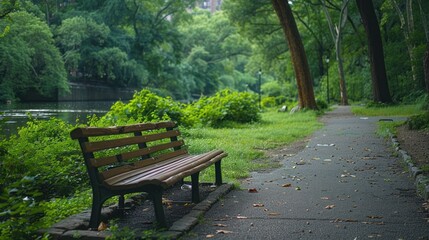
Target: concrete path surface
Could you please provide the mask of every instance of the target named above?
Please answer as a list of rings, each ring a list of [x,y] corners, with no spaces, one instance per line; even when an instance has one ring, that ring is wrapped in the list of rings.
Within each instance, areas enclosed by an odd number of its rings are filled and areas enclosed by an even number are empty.
[[[416,196],[415,188],[407,172],[386,141],[375,135],[377,124],[379,117],[363,118],[351,115],[349,107],[339,107],[324,117],[325,127],[314,134],[304,150],[293,156],[284,156],[282,167],[268,173],[252,173],[252,177],[243,181],[242,189],[230,192],[207,212],[201,222],[186,235],[183,239],[349,239],[353,240],[364,239],[429,239],[428,213],[423,211],[423,200]]]

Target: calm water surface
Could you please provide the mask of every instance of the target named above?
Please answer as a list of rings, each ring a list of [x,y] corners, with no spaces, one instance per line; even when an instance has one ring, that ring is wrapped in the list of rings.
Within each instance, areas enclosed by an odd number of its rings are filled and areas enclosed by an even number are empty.
[[[94,114],[98,116],[104,115],[110,108],[114,101],[94,101],[90,102],[55,102],[43,103],[39,102],[35,103],[24,103],[2,104],[0,106],[0,120],[5,120],[6,122],[0,130],[2,133],[8,136],[16,133],[18,128],[25,125],[28,120],[28,114],[37,119],[48,119],[53,117],[61,119],[73,124],[77,122],[84,123],[86,122],[87,116],[91,116]]]

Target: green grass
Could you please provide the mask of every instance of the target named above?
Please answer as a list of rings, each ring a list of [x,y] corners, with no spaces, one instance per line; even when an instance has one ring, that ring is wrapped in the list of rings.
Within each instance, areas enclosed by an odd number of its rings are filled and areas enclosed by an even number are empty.
[[[406,122],[402,121],[397,121],[399,122],[378,122],[377,135],[378,135],[384,138],[388,138],[390,133],[392,134],[396,134],[396,128],[404,124]]]
[[[356,115],[363,116],[398,116],[407,117],[419,114],[424,113],[424,111],[418,103],[413,105],[401,105],[391,106],[375,107],[353,106],[351,108],[352,113]],[[385,138],[389,137],[389,133],[396,134],[396,128],[404,124],[406,122],[379,122],[377,132],[378,135]]]
[[[262,120],[260,123],[239,125],[234,128],[223,128],[219,129],[207,128],[182,129],[187,144],[191,153],[198,153],[207,151],[213,149],[222,149],[228,153],[228,157],[222,160],[222,174],[225,182],[229,182],[238,183],[238,179],[244,178],[250,176],[250,172],[259,169],[272,167],[274,164],[269,162],[264,156],[265,150],[271,149],[294,142],[311,134],[323,125],[318,122],[316,113],[310,111],[293,114],[283,113],[279,113],[275,111],[270,111],[262,114]],[[214,170],[211,168],[201,174],[202,181],[213,181],[214,177]]]
[[[376,107],[352,106],[351,110],[355,115],[364,116],[410,116],[423,113],[424,112],[418,104],[414,104],[416,105],[400,105],[396,106]]]

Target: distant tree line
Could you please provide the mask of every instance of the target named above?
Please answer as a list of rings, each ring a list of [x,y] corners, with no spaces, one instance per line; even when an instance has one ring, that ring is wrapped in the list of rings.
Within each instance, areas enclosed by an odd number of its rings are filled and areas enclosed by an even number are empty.
[[[163,96],[171,96],[175,99],[189,101],[228,88],[240,91],[250,91],[261,94],[265,97],[304,101],[314,105],[308,98],[345,103],[344,97],[351,101],[413,101],[429,89],[428,50],[429,34],[426,22],[429,2],[418,0],[351,1],[347,0],[296,0],[289,4],[285,1],[263,0],[259,1],[223,0],[222,10],[214,13],[196,8],[198,0],[157,0],[153,1],[135,0],[44,0],[0,0],[0,101],[19,99],[32,91],[45,96],[69,93],[69,82],[137,89],[148,88]],[[296,66],[297,60],[292,55],[290,38],[286,41],[282,26],[286,17],[294,20],[297,31],[294,35],[300,37],[307,65]],[[380,59],[385,61],[385,77],[380,79],[380,75],[370,66],[380,66]],[[368,26],[378,26],[380,43],[371,42],[376,36],[366,34],[375,32]],[[280,8],[291,9],[282,17],[275,13]],[[384,47],[382,52],[371,52],[380,46]],[[342,30],[333,35],[332,29]],[[372,11],[373,15],[361,15]]]

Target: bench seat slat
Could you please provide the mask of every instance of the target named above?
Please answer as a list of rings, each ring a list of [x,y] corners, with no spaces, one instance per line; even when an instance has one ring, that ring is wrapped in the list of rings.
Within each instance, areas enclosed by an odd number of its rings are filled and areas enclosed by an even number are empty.
[[[94,152],[107,149],[126,146],[129,145],[145,143],[171,137],[176,137],[180,135],[180,132],[177,130],[173,130],[171,131],[163,132],[161,133],[151,134],[140,136],[136,136],[128,137],[120,139],[107,140],[95,142],[85,142],[84,147],[85,145],[85,151],[88,152]]]
[[[204,154],[180,156],[151,165],[141,168],[129,171],[104,180],[108,188],[132,188],[149,184],[155,184],[164,187],[170,186],[176,178],[172,179],[173,176],[181,176],[177,179],[183,178],[183,176],[189,176],[189,172],[194,173],[203,169],[226,156],[224,152],[219,150],[215,150]]]
[[[98,158],[94,158],[90,159],[90,162],[93,167],[100,167],[110,165],[117,162],[124,161],[134,158],[143,156],[148,155],[152,153],[164,150],[175,147],[180,147],[184,145],[184,141],[182,140],[178,140],[180,141],[175,141],[157,145],[152,147],[145,148],[139,149],[133,151],[127,152],[113,156],[102,157]]]
[[[163,185],[161,185],[165,188],[172,185],[181,179],[183,179],[185,177],[200,171],[208,167],[216,162],[220,161],[220,160],[228,155],[227,153],[223,153],[214,157],[208,161],[191,169],[186,170],[175,175],[171,176],[163,181]]]
[[[164,160],[187,154],[187,150],[183,149],[181,149],[176,151],[153,157],[146,159],[145,160],[136,162],[131,165],[126,165],[104,171],[105,172],[100,173],[101,178],[104,179],[110,178],[117,175],[125,172],[143,167],[154,164],[164,161]]]

